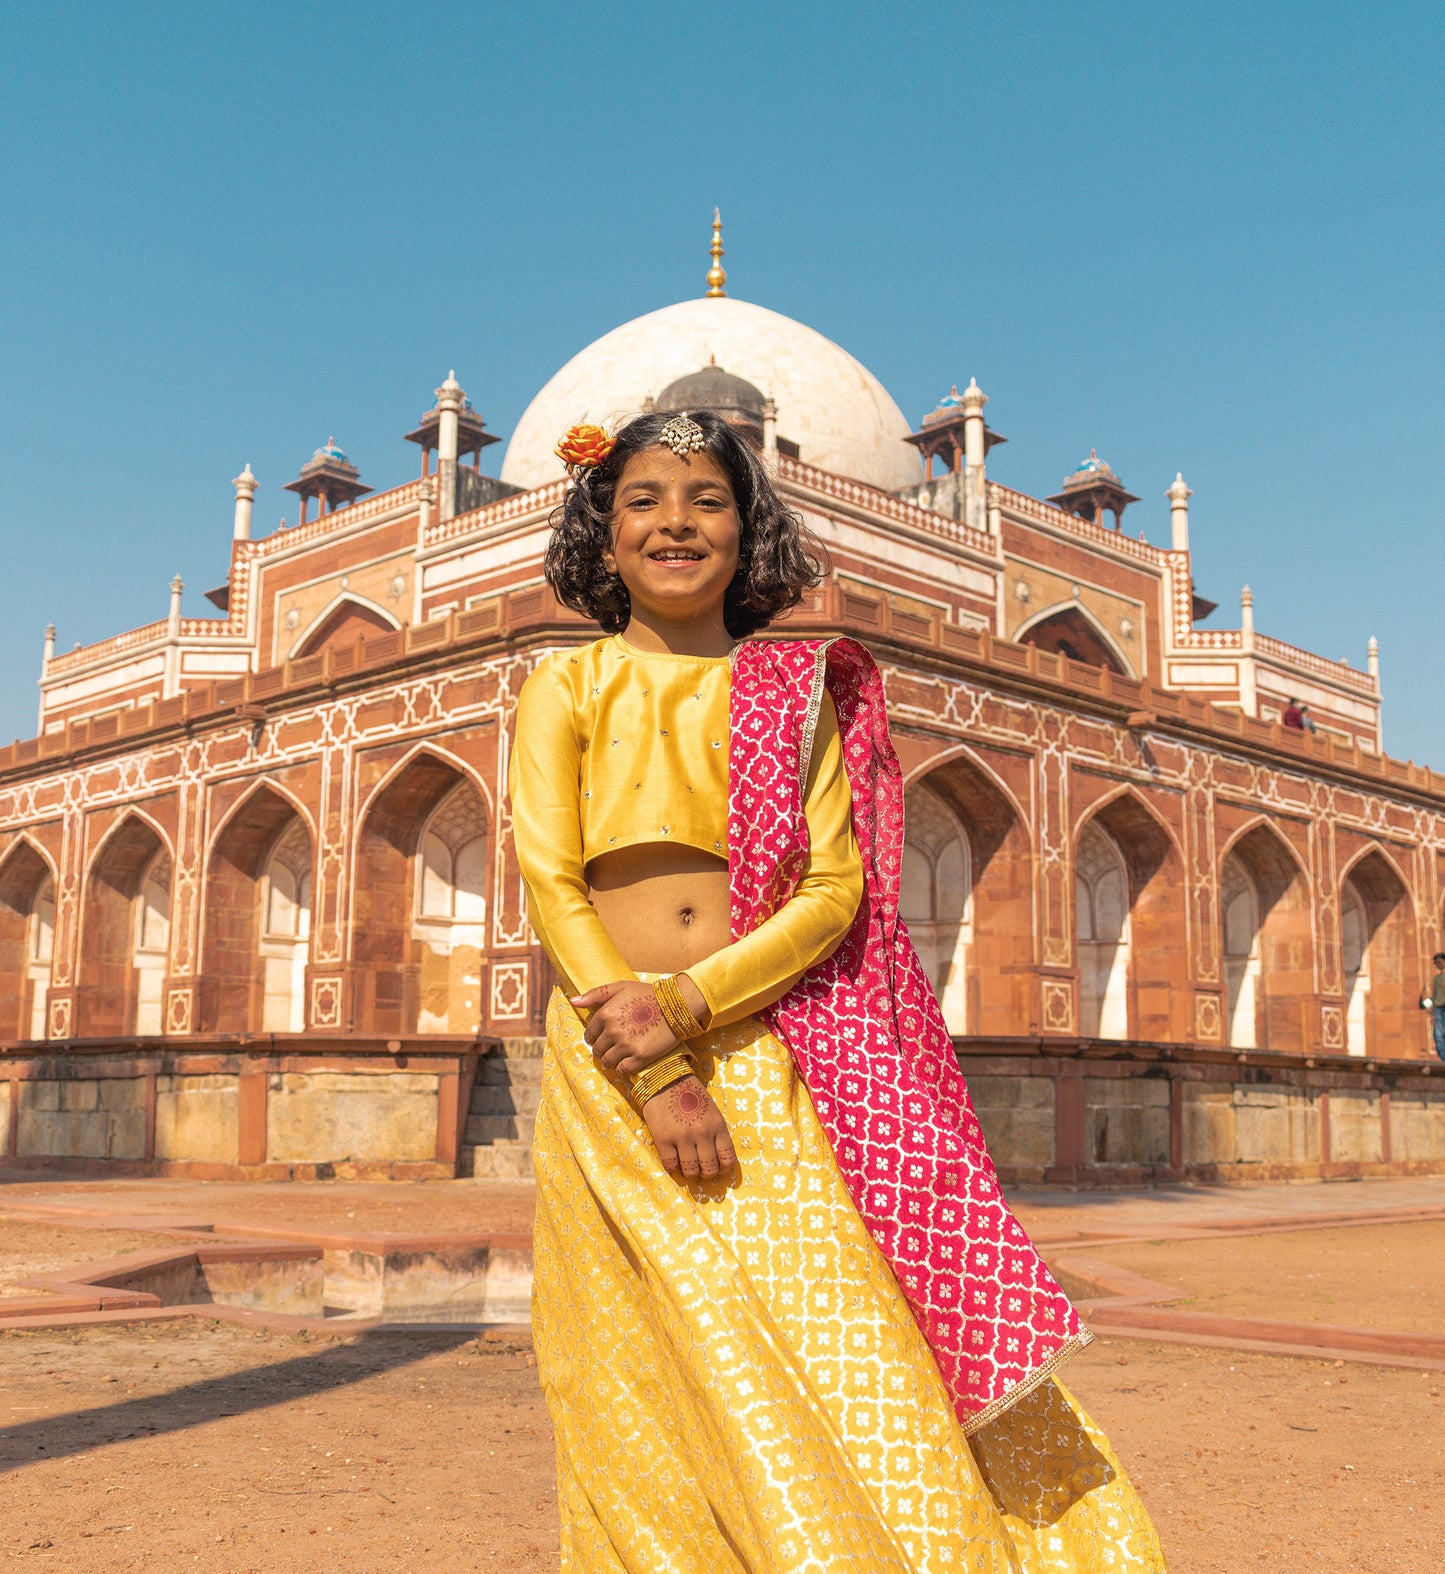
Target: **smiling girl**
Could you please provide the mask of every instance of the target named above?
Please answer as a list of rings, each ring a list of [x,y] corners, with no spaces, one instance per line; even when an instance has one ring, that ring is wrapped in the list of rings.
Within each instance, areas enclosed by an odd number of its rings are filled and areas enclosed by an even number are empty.
[[[556,1438],[564,1570],[637,1574],[1162,1570],[1149,1520],[1102,1437],[1051,1374],[1088,1336],[1004,1203],[936,1005],[896,911],[902,798],[875,666],[853,642],[751,639],[822,580],[816,549],[744,439],[709,412],[638,417],[616,436],[575,428],[559,449],[574,479],[554,524],[546,575],[560,601],[597,620],[609,637],[544,657],[521,690],[511,771],[514,834],[536,932],[563,981],[552,1000],[537,1134],[534,1338]]]

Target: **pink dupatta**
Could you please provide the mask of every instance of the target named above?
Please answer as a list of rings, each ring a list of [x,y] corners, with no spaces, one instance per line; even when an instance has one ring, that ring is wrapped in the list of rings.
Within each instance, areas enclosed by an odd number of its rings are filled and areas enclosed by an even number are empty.
[[[793,1054],[860,1215],[886,1257],[935,1356],[965,1432],[978,1431],[1091,1338],[1005,1201],[934,993],[897,911],[904,824],[901,770],[889,736],[881,675],[867,650],[852,640],[745,642],[735,654],[732,678],[728,825],[732,935],[740,939],[787,901],[806,867],[809,846],[802,794],[825,684],[837,712],[866,887],[854,925],[837,950],[764,1014]]]

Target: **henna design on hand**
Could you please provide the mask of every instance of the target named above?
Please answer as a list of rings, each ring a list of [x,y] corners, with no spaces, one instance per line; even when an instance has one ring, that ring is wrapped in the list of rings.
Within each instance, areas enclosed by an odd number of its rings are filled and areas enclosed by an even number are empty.
[[[705,1091],[694,1078],[686,1078],[665,1090],[669,1114],[682,1125],[693,1126],[700,1124],[705,1117],[709,1100]]]
[[[623,1008],[622,1015],[626,1026],[635,1034],[641,1035],[661,1025],[663,1018],[655,997],[650,992],[632,997]]]

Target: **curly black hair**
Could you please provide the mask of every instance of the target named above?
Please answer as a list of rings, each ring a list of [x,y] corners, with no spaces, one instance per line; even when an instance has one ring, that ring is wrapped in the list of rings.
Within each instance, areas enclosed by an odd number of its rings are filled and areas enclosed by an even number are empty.
[[[723,614],[727,631],[738,640],[758,631],[799,602],[805,591],[822,583],[826,570],[822,547],[797,514],[784,505],[751,444],[713,411],[700,410],[687,413],[704,433],[704,450],[719,463],[730,483],[741,521],[738,568],[725,594]],[[545,577],[560,602],[599,623],[607,633],[622,633],[630,618],[630,597],[622,578],[605,564],[612,545],[611,518],[617,486],[629,458],[658,443],[664,427],[678,412],[651,412],[624,424],[607,459],[579,472],[562,505],[551,515],[551,534],[545,558]]]

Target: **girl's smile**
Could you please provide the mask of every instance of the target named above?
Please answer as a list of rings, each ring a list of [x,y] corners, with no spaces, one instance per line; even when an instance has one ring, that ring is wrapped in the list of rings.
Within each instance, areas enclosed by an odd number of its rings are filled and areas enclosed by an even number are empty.
[[[722,654],[733,645],[723,622],[723,601],[738,568],[741,525],[736,501],[725,470],[708,452],[698,451],[683,460],[667,448],[653,446],[629,458],[617,485],[612,518],[612,555],[608,565],[621,577],[631,600],[628,639],[644,648],[654,644],[675,649],[680,625],[688,625],[688,644],[716,645]]]

